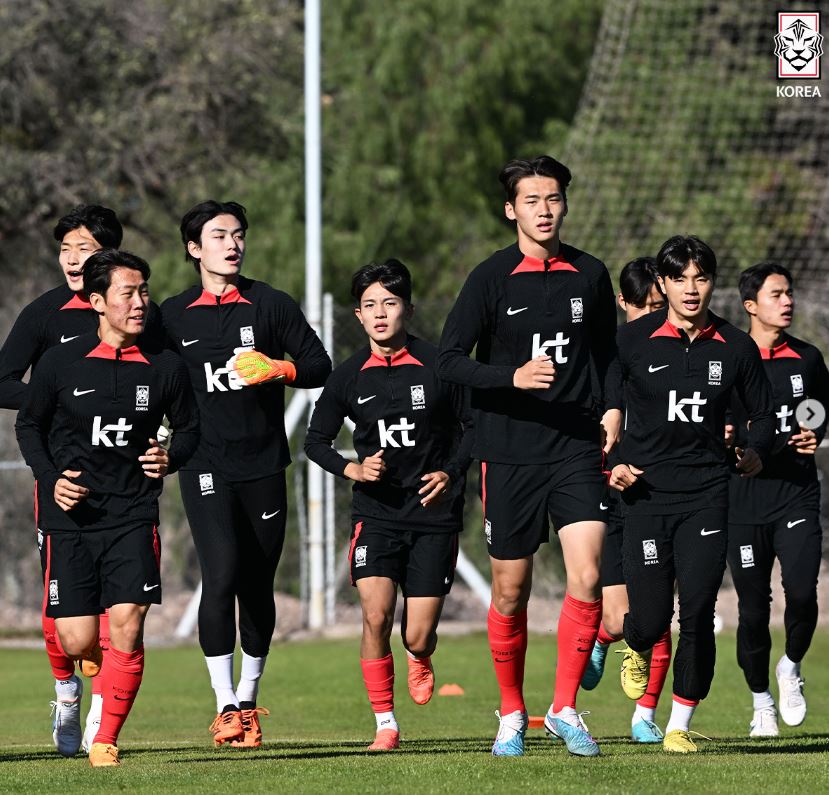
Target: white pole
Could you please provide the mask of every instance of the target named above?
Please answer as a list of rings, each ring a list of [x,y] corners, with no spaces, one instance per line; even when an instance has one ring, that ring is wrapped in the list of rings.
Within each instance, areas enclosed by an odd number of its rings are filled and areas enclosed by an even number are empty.
[[[321,272],[322,264],[321,241],[321,118],[320,75],[320,0],[305,0],[305,46],[304,61],[306,208],[306,281],[305,308],[308,321],[319,334],[321,328]],[[324,623],[324,532],[323,509],[324,483],[322,470],[315,464],[308,462],[309,597],[309,629],[321,629]]]
[[[332,626],[335,622],[336,596],[335,542],[336,516],[335,496],[336,494],[335,475],[326,472],[324,484],[325,557],[325,625]],[[327,292],[323,295],[322,308],[322,341],[327,351],[333,356],[333,329],[334,319],[332,295]]]

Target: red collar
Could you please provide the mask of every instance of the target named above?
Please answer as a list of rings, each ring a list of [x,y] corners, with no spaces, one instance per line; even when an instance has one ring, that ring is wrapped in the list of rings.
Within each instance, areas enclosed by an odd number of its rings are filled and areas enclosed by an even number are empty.
[[[667,320],[649,336],[652,338],[659,337],[680,338],[682,336],[679,329]],[[703,340],[710,339],[725,343],[725,340],[716,329],[713,322],[700,331],[695,340]]]
[[[510,275],[521,273],[553,271],[570,271],[577,272],[577,268],[559,256],[553,257],[546,260],[532,257],[524,255],[523,259],[515,268]],[[549,267],[546,266],[549,262]]]
[[[220,304],[240,303],[247,304],[251,304],[251,301],[243,297],[236,286],[232,286],[220,296],[218,296],[204,289],[199,297],[186,308],[198,306],[216,306]]]
[[[373,367],[379,367],[408,365],[423,366],[422,362],[418,360],[410,354],[407,348],[403,348],[391,357],[390,361],[385,357],[371,351],[369,357],[361,368],[361,371]]]
[[[111,360],[121,359],[121,361],[136,362],[146,364],[150,364],[136,345],[133,345],[119,350],[102,341],[95,348],[86,355],[86,358],[99,358]]]
[[[92,308],[91,304],[86,296],[79,292],[76,292],[68,302],[59,309],[63,310],[76,309],[87,310],[91,310]]]
[[[761,360],[767,360],[785,358],[801,359],[802,357],[794,350],[790,347],[787,341],[785,341],[772,349],[764,348],[760,348]]]

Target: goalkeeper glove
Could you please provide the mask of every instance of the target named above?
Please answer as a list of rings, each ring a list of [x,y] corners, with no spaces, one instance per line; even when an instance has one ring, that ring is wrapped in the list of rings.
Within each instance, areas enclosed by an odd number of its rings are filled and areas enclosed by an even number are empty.
[[[240,353],[234,357],[233,366],[238,377],[247,385],[254,385],[274,381],[278,381],[282,383],[292,383],[296,377],[296,368],[292,362],[272,359],[257,350],[249,350]]]

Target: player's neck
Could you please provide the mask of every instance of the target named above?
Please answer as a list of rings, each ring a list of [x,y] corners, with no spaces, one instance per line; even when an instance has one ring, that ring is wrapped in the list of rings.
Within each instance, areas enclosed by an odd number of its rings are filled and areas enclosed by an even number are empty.
[[[518,241],[519,250],[526,256],[537,259],[546,260],[557,257],[560,249],[560,240],[557,234],[555,238],[543,243],[533,240],[529,237],[523,234],[519,230]]]
[[[384,357],[393,357],[406,347],[408,336],[407,332],[403,330],[393,338],[379,343],[370,338],[370,349],[375,354]]]
[[[203,289],[217,296],[223,295],[225,291],[237,286],[239,278],[239,274],[228,275],[216,274],[211,273],[202,268],[201,271],[201,277]]]
[[[760,349],[771,349],[777,347],[785,340],[786,334],[785,330],[781,328],[771,327],[764,324],[752,316],[750,331],[750,335]]]
[[[98,332],[99,339],[106,344],[117,350],[127,348],[135,345],[138,335],[132,334],[127,334],[111,327],[102,317]]]
[[[678,329],[683,329],[688,336],[689,340],[693,340],[698,334],[710,324],[710,317],[707,309],[698,316],[690,319],[681,317],[669,306],[667,320]]]

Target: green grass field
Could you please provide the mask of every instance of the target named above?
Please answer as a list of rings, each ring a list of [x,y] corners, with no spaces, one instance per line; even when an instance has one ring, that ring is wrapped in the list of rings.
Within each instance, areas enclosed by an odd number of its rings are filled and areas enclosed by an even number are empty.
[[[615,660],[610,660],[605,679],[594,692],[581,694],[579,708],[592,711],[586,722],[603,749],[598,759],[577,759],[545,739],[542,730],[529,730],[527,755],[521,759],[494,759],[489,752],[496,728],[497,692],[484,634],[443,638],[435,660],[438,683],[457,682],[467,691],[463,697],[435,697],[426,707],[415,706],[407,696],[402,648],[396,644],[398,716],[405,740],[400,751],[379,756],[364,751],[373,734],[373,721],[359,675],[356,640],[298,642],[273,646],[259,703],[271,709],[271,718],[263,718],[264,747],[250,751],[212,748],[207,728],[213,716],[212,692],[197,648],[149,649],[142,691],[120,740],[123,764],[120,769],[91,770],[84,756],[69,760],[58,757],[51,744],[48,702],[53,693],[45,655],[35,650],[0,650],[0,790],[4,792],[110,792],[114,789],[145,792],[496,792],[545,791],[590,793],[769,792],[818,792],[829,787],[829,632],[817,636],[804,669],[810,714],[802,728],[783,727],[779,741],[749,741],[750,698],[734,659],[734,634],[719,636],[720,657],[712,693],[697,713],[694,728],[714,739],[700,742],[702,752],[692,757],[667,756],[660,749],[627,743],[631,705],[619,688]],[[551,701],[555,637],[531,636],[525,688],[531,713],[542,715]],[[664,697],[657,718],[663,727],[669,710],[669,697]],[[780,636],[775,636],[775,654],[780,647]]]

